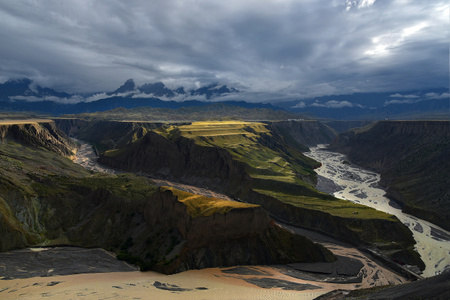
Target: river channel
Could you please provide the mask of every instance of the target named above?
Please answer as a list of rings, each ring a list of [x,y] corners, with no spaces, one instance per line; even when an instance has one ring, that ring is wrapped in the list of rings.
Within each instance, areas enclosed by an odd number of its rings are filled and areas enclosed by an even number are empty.
[[[450,268],[450,233],[435,225],[402,212],[400,208],[391,206],[388,198],[384,197],[385,191],[378,186],[380,175],[347,162],[345,155],[325,150],[326,144],[310,148],[310,152],[304,154],[322,163],[321,167],[316,170],[318,177],[318,190],[334,195],[338,198],[369,206],[394,215],[411,230],[416,241],[416,250],[421,256],[426,266],[422,276],[429,277],[439,274],[447,268]],[[77,152],[75,162],[92,171],[116,174],[123,172],[98,164],[97,157],[91,145],[79,140],[75,140],[81,145]],[[223,195],[212,195],[210,191],[201,191],[194,187],[181,185],[166,181],[153,179],[157,185],[167,185],[191,192],[204,194],[208,196],[227,198]]]
[[[338,198],[365,205],[390,214],[394,215],[412,231],[416,244],[416,250],[420,255],[426,266],[422,276],[429,277],[439,274],[446,269],[450,267],[450,233],[439,227],[431,223],[410,215],[403,213],[400,208],[390,204],[390,200],[384,196],[385,192],[379,185],[380,175],[352,164],[348,163],[346,156],[342,154],[325,150],[326,145],[319,145],[316,147],[311,147],[309,152],[303,154],[322,163],[321,167],[315,170],[318,175],[318,183],[317,188],[321,191],[333,195]]]

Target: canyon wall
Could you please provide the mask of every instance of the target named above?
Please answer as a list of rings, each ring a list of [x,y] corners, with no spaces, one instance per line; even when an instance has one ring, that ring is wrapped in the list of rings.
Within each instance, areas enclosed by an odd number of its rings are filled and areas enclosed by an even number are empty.
[[[64,140],[64,136],[56,136],[52,126],[37,124],[23,126],[17,131],[15,126],[0,128],[2,139],[0,146],[0,251],[5,251],[40,245],[72,245],[90,247],[100,247],[119,253],[119,257],[138,264],[144,269],[150,268],[166,273],[172,273],[190,269],[245,264],[274,264],[294,262],[331,261],[335,259],[331,252],[307,239],[293,234],[275,225],[266,212],[260,206],[232,209],[225,213],[217,213],[207,216],[191,217],[184,206],[172,192],[155,187],[150,179],[130,174],[117,175],[92,174],[61,155],[59,139]],[[43,138],[36,143],[35,137]]]
[[[359,216],[348,218],[342,218],[317,210],[304,208],[285,203],[275,198],[254,191],[253,189],[276,185],[277,190],[284,187],[294,193],[312,197],[317,196],[333,198],[319,193],[302,185],[251,178],[246,171],[245,164],[234,160],[228,151],[220,148],[200,146],[193,141],[186,138],[180,137],[170,140],[154,132],[149,132],[142,139],[123,148],[103,154],[98,161],[116,168],[136,172],[142,172],[153,176],[166,178],[180,181],[194,185],[201,185],[247,202],[260,205],[277,219],[303,227],[319,231],[345,241],[359,245],[373,245],[377,241],[383,240],[389,243],[394,241],[398,248],[410,248],[414,243],[411,232],[394,217],[392,220],[372,219],[364,219]],[[281,145],[282,139],[278,138],[273,141],[260,141],[267,144],[274,143],[273,148],[289,148],[286,143]]]
[[[205,187],[205,186],[220,192],[226,192],[231,195],[240,193],[247,188],[251,179],[246,172],[243,164],[233,160],[229,152],[224,149],[201,146],[196,145],[194,141],[183,137],[179,137],[172,141],[150,130],[142,139],[135,143],[131,143],[119,150],[108,152],[100,156],[99,162],[110,166],[114,168],[150,174],[155,177],[182,181],[188,184]]]
[[[381,174],[381,183],[387,190],[387,196],[403,205],[403,211],[434,223],[450,231],[450,179],[449,175],[450,167],[450,121],[382,121],[368,126],[341,134],[330,146],[330,150],[336,151],[347,155],[350,161],[363,167],[375,170]]]
[[[301,144],[297,146],[301,151],[309,151],[304,146],[308,147],[315,146],[319,144],[330,144],[337,135],[336,131],[330,127],[323,123],[318,121],[300,121],[295,120],[291,121],[274,122],[270,123],[270,127],[274,133],[278,135],[283,136],[286,142],[294,142]],[[303,145],[303,148],[300,146]]]
[[[0,124],[0,140],[10,139],[31,146],[44,148],[64,156],[69,157],[73,156],[76,145],[55,125],[54,121],[49,120],[48,122],[41,122],[39,123],[31,121],[18,124]]]

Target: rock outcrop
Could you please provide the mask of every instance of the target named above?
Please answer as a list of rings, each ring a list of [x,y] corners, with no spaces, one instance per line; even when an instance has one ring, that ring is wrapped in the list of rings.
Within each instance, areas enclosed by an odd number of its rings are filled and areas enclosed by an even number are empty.
[[[450,121],[382,121],[375,124],[342,134],[330,145],[330,149],[347,155],[350,161],[358,165],[375,170],[381,174],[381,185],[387,188],[387,196],[402,204],[404,212],[417,216],[450,230],[450,179],[449,175],[450,164]]]
[[[92,247],[100,247],[119,253],[118,257],[140,265],[144,270],[149,268],[166,273],[173,273],[189,269],[244,264],[273,264],[306,261],[331,261],[335,259],[331,252],[305,238],[293,234],[277,226],[261,206],[242,205],[238,208],[232,207],[235,202],[229,201],[230,209],[222,212],[192,216],[188,213],[187,208],[172,191],[155,187],[150,179],[130,174],[116,175],[99,174],[93,175],[59,154],[62,150],[49,144],[53,142],[59,146],[58,137],[47,143],[47,136],[53,136],[51,127],[36,125],[21,127],[17,134],[15,128],[1,131],[4,143],[0,143],[0,232],[0,252],[35,245],[52,245],[59,244]],[[220,170],[224,171],[233,165],[225,165]],[[34,141],[40,137],[44,139],[38,143]],[[203,155],[220,155],[213,152]],[[196,152],[190,155],[202,155]]]
[[[80,119],[68,118],[55,119],[56,126],[69,136],[74,136],[93,145],[101,152],[111,149],[118,149],[139,138],[146,134],[148,130],[153,130],[163,125],[162,123],[148,122],[135,122],[131,121],[127,122],[98,120],[100,121],[88,121]]]
[[[48,122],[41,122],[39,123],[31,121],[18,124],[0,124],[0,140],[10,139],[32,146],[44,148],[64,156],[69,157],[74,155],[73,151],[74,151],[76,147],[75,143],[68,139],[64,133],[58,129],[53,121],[49,120]]]
[[[411,248],[415,243],[410,231],[394,217],[390,220],[374,219],[365,219],[358,216],[351,218],[341,218],[326,212],[315,209],[309,209],[282,202],[276,198],[254,191],[254,189],[267,189],[272,186],[274,190],[287,190],[294,195],[303,195],[309,197],[326,197],[314,190],[304,185],[259,178],[253,178],[248,174],[244,163],[236,161],[226,149],[196,145],[194,141],[181,136],[171,139],[162,136],[154,132],[148,132],[143,138],[120,149],[107,152],[100,157],[99,161],[115,168],[136,172],[142,172],[154,176],[176,180],[195,185],[207,186],[212,189],[247,202],[260,205],[265,209],[275,218],[299,226],[319,231],[345,241],[359,245],[373,245],[375,241],[383,240],[390,244],[394,240],[397,248]],[[282,143],[282,139],[267,135],[259,142],[269,145],[273,150],[288,151],[290,146]],[[306,180],[311,176],[305,175]]]
[[[339,240],[358,245],[367,246],[374,246],[374,241],[385,242],[395,241],[395,245],[390,245],[397,249],[410,248],[415,244],[412,234],[406,226],[405,226],[394,217],[391,219],[372,219],[350,218],[335,216],[328,213],[317,210],[298,207],[284,203],[275,198],[252,191],[246,198],[250,203],[257,203],[269,211],[272,217],[283,222],[316,231],[322,232]]]
[[[281,136],[283,136],[287,143],[296,141],[295,142],[301,145],[308,147],[315,146],[319,144],[330,144],[337,135],[336,131],[329,127],[323,123],[318,121],[304,121],[291,120],[293,121],[272,122],[270,126],[273,132]],[[303,151],[307,151],[307,149],[301,149],[300,146],[296,146]]]
[[[99,162],[116,168],[136,172],[141,172],[162,178],[180,180],[189,184],[201,186],[206,186],[220,192],[225,192],[232,195],[238,194],[247,188],[251,179],[248,175],[243,164],[233,160],[229,152],[223,149],[196,145],[194,141],[183,137],[179,137],[172,141],[154,132],[150,131],[138,143],[131,143],[122,149],[115,151],[107,152],[99,157]]]

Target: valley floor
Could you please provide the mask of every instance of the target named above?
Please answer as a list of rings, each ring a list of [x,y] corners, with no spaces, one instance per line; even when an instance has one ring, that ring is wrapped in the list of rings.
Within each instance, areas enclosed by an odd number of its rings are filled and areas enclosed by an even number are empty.
[[[311,232],[297,232],[301,229],[283,226],[324,245],[340,258],[336,263],[310,264],[296,264],[281,266],[241,266],[230,268],[214,268],[188,271],[168,276],[154,272],[140,272],[113,257],[110,253],[100,249],[64,248],[47,248],[13,251],[0,254],[0,299],[33,299],[37,298],[72,299],[82,297],[86,299],[142,299],[153,298],[176,299],[180,298],[187,299],[313,299],[334,290],[351,290],[389,284],[400,284],[406,282],[404,278],[381,266],[353,247]],[[92,170],[104,172],[115,172],[97,164],[91,147],[83,143],[77,154],[76,162]],[[166,185],[211,197],[222,197],[207,189],[189,186],[162,180],[155,180],[158,185]]]
[[[392,201],[385,197],[385,191],[378,186],[380,175],[371,171],[364,169],[346,162],[347,157],[342,154],[324,150],[325,145],[320,145],[317,147],[312,147],[307,155],[321,162],[322,166],[316,170],[319,176],[318,184],[317,188],[322,191],[333,195],[338,198],[365,205],[396,216],[400,221],[410,229],[416,241],[416,249],[424,262],[426,267],[422,275],[424,277],[431,277],[439,274],[450,268],[450,233],[436,225],[405,213],[400,209],[391,205]]]
[[[327,266],[314,265],[320,273],[300,271],[301,268],[312,270],[310,264],[300,264],[280,266],[242,266],[227,268],[214,268],[199,270],[192,270],[172,275],[166,275],[153,272],[140,272],[123,262],[117,260],[109,253],[100,249],[87,249],[72,247],[40,248],[11,251],[0,254],[0,268],[2,276],[0,283],[0,299],[34,299],[38,298],[63,299],[73,299],[81,297],[85,299],[211,299],[312,299],[337,289],[350,290],[384,284],[398,284],[404,282],[402,278],[370,261],[356,250],[333,244],[328,244],[336,255],[347,255],[347,260],[340,258],[339,263]],[[350,283],[338,283],[326,281],[338,281],[344,278]],[[341,276],[336,273],[346,273],[347,276]]]

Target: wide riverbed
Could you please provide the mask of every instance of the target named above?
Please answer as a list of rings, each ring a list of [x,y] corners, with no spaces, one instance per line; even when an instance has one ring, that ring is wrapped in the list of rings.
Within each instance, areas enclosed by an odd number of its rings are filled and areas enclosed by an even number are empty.
[[[404,283],[406,279],[380,265],[362,252],[352,246],[309,231],[284,225],[289,230],[307,236],[326,247],[340,258],[337,262],[326,264],[298,264],[279,266],[243,266],[232,268],[214,268],[199,270],[192,270],[168,276],[153,272],[117,272],[117,270],[109,270],[95,271],[107,273],[83,274],[77,273],[90,273],[92,267],[80,265],[73,275],[69,275],[64,263],[55,265],[56,256],[70,255],[71,259],[92,265],[87,259],[75,257],[77,251],[90,259],[89,251],[103,251],[110,260],[110,255],[103,250],[95,249],[73,251],[69,248],[60,250],[51,248],[20,250],[25,257],[18,257],[16,251],[6,254],[17,259],[0,259],[4,264],[0,264],[0,299],[27,299],[40,297],[73,298],[84,296],[98,299],[103,298],[127,299],[135,298],[194,299],[204,298],[211,299],[313,299],[328,292],[338,290],[351,290],[382,285],[394,285]],[[122,172],[98,164],[96,155],[91,146],[79,140],[80,146],[74,161],[90,170],[117,174]],[[212,191],[167,181],[153,179],[158,185],[171,185],[181,189],[210,196],[221,197]],[[1,280],[2,274],[1,270],[10,270],[8,274],[3,274],[10,280]],[[319,268],[321,273],[304,271],[303,269]],[[50,277],[40,277],[42,272]],[[42,261],[44,255],[50,261]],[[14,267],[6,266],[9,261]],[[42,255],[36,256],[38,249]],[[121,267],[123,262],[116,261]]]
[[[310,148],[310,152],[304,154],[322,163],[322,166],[316,170],[318,177],[318,189],[339,198],[372,207],[378,210],[394,215],[411,230],[416,241],[416,249],[427,267],[422,274],[426,278],[440,273],[447,268],[450,268],[450,233],[431,223],[404,213],[398,208],[390,205],[390,200],[384,196],[386,192],[378,186],[380,175],[348,163],[345,155],[338,153],[325,150],[326,145],[318,145],[320,146]]]

